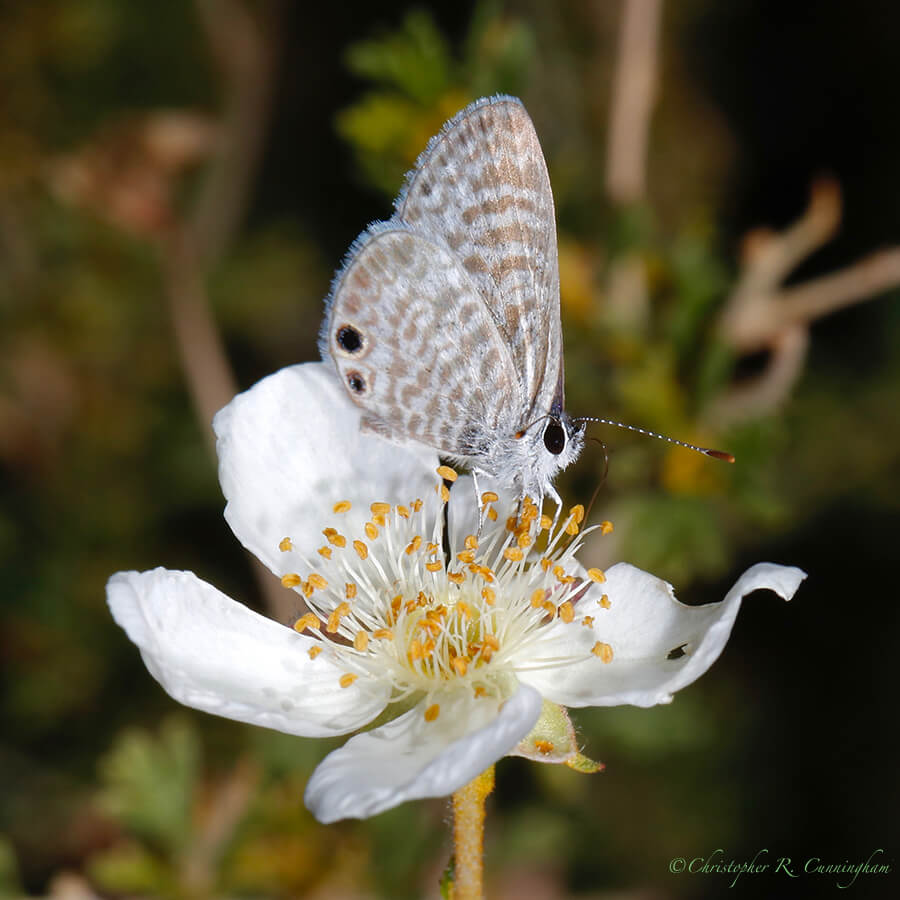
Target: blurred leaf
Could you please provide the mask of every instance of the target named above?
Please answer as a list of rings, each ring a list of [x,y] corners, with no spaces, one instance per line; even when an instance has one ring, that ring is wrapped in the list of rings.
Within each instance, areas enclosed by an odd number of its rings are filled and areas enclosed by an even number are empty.
[[[100,762],[100,772],[104,787],[100,798],[101,804],[106,811],[122,821],[135,834],[174,855],[185,845],[191,832],[192,810],[199,776],[200,746],[194,728],[186,717],[174,715],[166,719],[160,728],[158,736],[136,729],[125,732]]]

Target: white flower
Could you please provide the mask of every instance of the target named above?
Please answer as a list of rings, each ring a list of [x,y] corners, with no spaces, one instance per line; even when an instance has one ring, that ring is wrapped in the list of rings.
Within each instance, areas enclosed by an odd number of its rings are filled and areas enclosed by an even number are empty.
[[[496,496],[487,495],[489,513],[480,530],[471,479],[461,478],[453,488],[444,528],[446,494],[433,451],[417,445],[401,446],[360,430],[359,414],[324,364],[309,364],[282,370],[236,398],[215,419],[226,518],[238,539],[305,600],[309,610],[290,628],[250,611],[187,571],[121,572],[111,578],[106,591],[113,616],[139,648],[150,672],[177,701],[205,711],[303,736],[338,736],[368,727],[322,761],[307,785],[306,804],[322,822],[373,815],[409,799],[451,794],[507,753],[578,764],[579,757],[563,706],[650,705],[663,703],[709,668],[727,641],[743,595],[763,587],[789,600],[805,576],[800,570],[766,563],[747,570],[721,603],[689,608],[676,601],[670,585],[623,562],[602,573],[578,564],[580,506],[553,529],[529,502],[509,521]]]

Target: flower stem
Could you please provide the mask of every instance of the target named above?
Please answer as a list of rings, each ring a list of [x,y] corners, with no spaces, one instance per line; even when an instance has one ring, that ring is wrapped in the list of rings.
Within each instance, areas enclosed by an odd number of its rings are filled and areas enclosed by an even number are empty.
[[[485,812],[485,800],[494,788],[494,767],[492,766],[454,794],[452,800],[454,816],[454,853],[453,900],[481,900],[483,876],[483,843]]]

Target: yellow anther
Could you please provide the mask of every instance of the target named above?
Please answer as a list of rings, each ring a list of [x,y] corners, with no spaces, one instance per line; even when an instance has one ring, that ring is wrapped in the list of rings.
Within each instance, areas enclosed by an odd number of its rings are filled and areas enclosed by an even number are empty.
[[[554,745],[552,742],[542,739],[534,739],[533,744],[536,750],[543,755],[550,755],[554,749]]]
[[[452,661],[452,665],[457,674],[461,677],[466,675],[468,669],[469,659],[464,656],[457,656]]]
[[[511,516],[507,518],[505,527],[507,531],[512,532],[516,532],[518,525],[518,521],[515,516]]]
[[[492,491],[486,491],[482,494],[481,499],[483,504],[493,503],[499,500],[498,494]]]
[[[427,723],[434,722],[438,717],[440,712],[440,708],[439,704],[434,704],[425,710],[424,717]]]
[[[389,514],[391,510],[391,504],[384,502],[375,502],[370,505],[370,510],[373,515],[381,515],[383,516]]]
[[[413,512],[419,512],[422,508],[423,504],[422,500],[417,498],[411,505]]]
[[[356,681],[359,675],[351,673],[346,673],[339,678],[339,683],[341,688],[348,688]]]
[[[600,658],[603,663],[610,663],[613,658],[613,649],[608,643],[598,642],[592,647],[592,653]]]
[[[408,507],[399,504],[396,508],[397,514],[404,519],[408,519],[410,515],[410,512]]]
[[[552,572],[554,576],[558,579],[562,579],[566,574],[564,568],[559,564],[553,566]]]
[[[438,544],[430,542],[426,546],[426,552],[430,555],[436,555],[440,549]]]
[[[482,587],[481,596],[487,605],[493,605],[496,599],[496,595],[495,591],[491,588],[487,586],[483,588]]]
[[[375,540],[378,536],[378,531],[376,525],[372,522],[366,522],[364,528],[365,533],[369,540]]]
[[[356,650],[362,652],[367,649],[369,642],[369,635],[364,631],[358,631],[354,637],[353,645]]]
[[[452,483],[456,481],[458,477],[458,473],[453,469],[446,465],[441,465],[436,470],[437,474],[442,478]]]
[[[349,614],[350,608],[349,603],[343,602],[330,613],[327,621],[326,628],[326,632],[333,634],[337,632],[339,628],[341,618]]]
[[[531,605],[533,608],[537,608],[541,607],[546,597],[546,591],[542,588],[538,588],[533,593],[531,599]]]
[[[293,627],[296,631],[301,633],[305,630],[319,630],[321,627],[321,622],[318,617],[313,612],[308,612],[302,616],[295,622]]]
[[[498,517],[498,513],[494,507],[490,507],[487,512],[487,516],[490,521],[496,521]]]
[[[557,576],[558,581],[562,584],[573,584],[576,580],[575,576],[571,575],[564,574]]]
[[[585,510],[583,504],[577,504],[571,508],[570,515],[574,520],[576,524],[580,524],[584,520],[585,514]]]
[[[577,522],[573,519],[569,519],[565,526],[564,530],[566,534],[573,536],[579,534],[579,526]]]
[[[442,484],[440,486],[440,495],[443,503],[449,502],[450,496],[450,492],[446,485]]]
[[[597,583],[602,583],[606,581],[605,573],[600,568],[591,568],[587,570],[588,577],[593,581]]]
[[[280,551],[285,552],[289,551],[293,549],[293,545],[291,539],[288,537],[284,537],[280,542],[278,546]]]
[[[335,533],[327,537],[329,543],[340,548],[344,548],[347,542],[345,537],[341,534],[335,532]]]
[[[558,611],[557,607],[554,604],[551,600],[548,599],[543,602],[542,606],[547,614],[551,619],[555,617]]]
[[[423,658],[425,654],[424,647],[421,641],[414,639],[409,642],[408,649],[408,657],[411,662],[415,662]]]
[[[489,567],[477,564],[473,564],[469,566],[471,572],[481,575],[487,583],[492,583],[495,579],[494,573],[492,571]]]
[[[350,510],[352,506],[351,502],[346,500],[336,503],[333,507],[333,512],[336,514],[344,513]]]
[[[543,571],[546,572],[549,570],[552,564],[552,559],[545,557],[540,560],[540,565]]]
[[[494,653],[496,648],[491,646],[486,643],[482,645],[480,652],[480,657],[482,661],[486,663],[490,662]]]
[[[396,615],[399,611],[401,607],[402,603],[402,595],[397,595],[391,599],[391,608],[392,612]]]
[[[581,624],[587,627],[592,627],[594,622],[594,617],[587,615],[583,617]]]
[[[463,572],[448,572],[447,574],[448,580],[455,584],[460,585],[465,581],[465,576]]]
[[[323,648],[320,646],[313,646],[308,651],[309,658],[314,660],[322,651]]]
[[[393,640],[393,632],[389,629],[381,628],[374,631],[372,635],[373,638],[379,640]]]
[[[358,586],[354,583],[345,583],[345,595],[348,600],[353,599],[357,596]]]
[[[498,639],[492,634],[485,634],[483,641],[484,646],[488,647],[495,651],[500,649],[500,643]]]
[[[373,523],[379,527],[383,528],[386,527],[387,519],[386,515],[380,514],[375,514],[372,518]]]
[[[600,523],[600,531],[602,535],[607,535],[613,532],[614,528],[613,523],[607,520]]]
[[[511,561],[521,561],[524,557],[523,551],[517,547],[509,547],[503,550],[503,557]]]
[[[486,695],[486,689],[482,686],[475,686],[474,695],[477,699]]]
[[[313,573],[309,575],[308,582],[315,589],[323,590],[328,587],[328,583],[326,579],[317,573]]]
[[[329,546],[324,546],[319,548],[317,552],[325,558],[330,559],[332,554],[332,550]]]
[[[302,579],[299,574],[293,573],[282,575],[281,580],[282,585],[286,588],[291,588],[296,587],[302,583]]]
[[[311,597],[314,591],[313,585],[308,582],[303,582],[301,588],[303,595],[307,598]]]
[[[464,550],[457,553],[457,558],[459,561],[470,565],[474,563],[475,554],[474,550]]]
[[[611,604],[607,594],[603,594],[598,602],[601,607],[606,609],[610,608]]]
[[[467,620],[471,620],[473,614],[470,606],[465,601],[460,601],[454,606],[458,616]]]
[[[574,607],[570,601],[564,601],[558,608],[559,617],[564,623],[569,624],[574,620]]]
[[[407,546],[406,551],[407,555],[410,555],[421,547],[422,541],[422,537],[417,534]]]
[[[440,571],[443,567],[443,563],[440,561],[433,561],[425,564],[426,569],[431,572],[436,572]]]
[[[353,540],[353,546],[356,552],[361,560],[365,560],[368,555],[368,549],[367,545],[363,542],[359,540]]]
[[[517,543],[520,548],[524,549],[529,547],[533,542],[532,538],[528,532],[523,532],[517,535]]]
[[[475,534],[469,534],[464,541],[464,545],[467,550],[473,550],[477,549],[478,545],[478,540]]]
[[[549,515],[543,514],[540,520],[540,526],[541,530],[545,530],[549,531],[552,526],[552,519]]]

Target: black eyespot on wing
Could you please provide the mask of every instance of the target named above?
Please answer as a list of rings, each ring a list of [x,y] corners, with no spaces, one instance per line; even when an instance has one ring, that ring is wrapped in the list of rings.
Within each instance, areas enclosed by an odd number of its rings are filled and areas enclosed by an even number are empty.
[[[566,438],[565,432],[562,426],[559,422],[550,422],[546,427],[543,434],[543,438],[546,449],[551,453],[555,455],[561,454],[565,448]]]
[[[347,382],[351,390],[357,394],[361,394],[365,392],[366,388],[366,383],[365,379],[361,373],[355,370],[351,370],[346,374]]]
[[[346,352],[350,354],[358,353],[363,348],[363,337],[360,331],[352,325],[344,324],[338,328],[335,335],[338,345]]]

